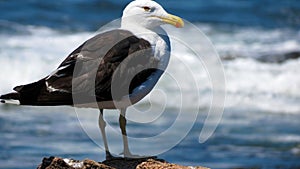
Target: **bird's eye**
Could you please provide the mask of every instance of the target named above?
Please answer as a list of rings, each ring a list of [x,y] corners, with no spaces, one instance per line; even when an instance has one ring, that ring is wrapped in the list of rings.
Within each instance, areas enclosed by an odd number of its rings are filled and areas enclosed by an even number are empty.
[[[141,7],[147,12],[151,11],[151,8],[147,6],[143,6],[145,7]]]

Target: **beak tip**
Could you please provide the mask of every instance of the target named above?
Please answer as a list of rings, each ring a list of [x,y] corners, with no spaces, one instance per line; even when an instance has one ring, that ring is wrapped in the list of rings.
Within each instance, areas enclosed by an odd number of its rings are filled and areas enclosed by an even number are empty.
[[[183,22],[179,22],[177,23],[176,24],[176,28],[183,28],[184,27],[184,23]]]
[[[183,19],[179,17],[176,16],[175,20],[176,18],[176,22],[174,26],[177,28],[183,28],[185,24],[184,23]]]
[[[183,19],[177,16],[170,14],[169,13],[167,17],[161,17],[161,18],[165,23],[170,24],[176,27],[177,28],[182,28],[184,27],[184,23]]]

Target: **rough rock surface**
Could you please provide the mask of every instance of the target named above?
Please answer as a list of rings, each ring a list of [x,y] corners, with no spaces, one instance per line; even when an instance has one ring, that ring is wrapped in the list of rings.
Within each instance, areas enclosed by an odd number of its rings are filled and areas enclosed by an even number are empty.
[[[265,63],[272,63],[281,64],[294,59],[299,59],[300,57],[300,51],[291,51],[291,52],[273,53],[265,54],[263,55],[251,56],[258,61]],[[248,58],[249,56],[242,55],[237,53],[225,53],[220,55],[222,60],[233,60],[239,58]]]
[[[272,54],[264,55],[259,57],[258,60],[262,62],[273,63],[284,63],[284,62],[292,59],[296,59],[300,58],[300,51],[292,51],[294,52],[290,52],[278,54]]]
[[[207,169],[209,168],[201,167],[182,166],[175,164],[169,163],[163,160],[159,159],[150,158],[138,159],[126,159],[122,158],[111,160],[107,160],[99,163],[92,160],[87,159],[82,161],[66,159],[64,159],[57,157],[52,157],[48,158],[44,158],[42,162],[37,168],[38,169]]]

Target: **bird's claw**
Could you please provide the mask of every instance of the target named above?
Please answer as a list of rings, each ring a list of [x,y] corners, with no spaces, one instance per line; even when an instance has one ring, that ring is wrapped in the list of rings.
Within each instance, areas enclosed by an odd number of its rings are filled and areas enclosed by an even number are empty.
[[[108,150],[106,153],[106,161],[116,160],[123,159],[122,157],[116,157],[112,155],[111,154]]]

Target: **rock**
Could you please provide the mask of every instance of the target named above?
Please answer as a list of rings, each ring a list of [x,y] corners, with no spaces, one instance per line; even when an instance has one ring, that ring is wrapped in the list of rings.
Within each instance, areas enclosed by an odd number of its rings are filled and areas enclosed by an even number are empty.
[[[220,54],[220,56],[221,60],[225,61],[229,61],[234,60],[237,58],[244,58],[246,57],[233,53],[226,53],[224,54]]]
[[[262,61],[260,62],[273,63],[282,63],[288,60],[295,59],[296,59],[300,58],[300,51],[292,51],[294,52],[290,52],[278,54],[269,54],[258,57],[257,60]]]
[[[99,163],[88,159],[81,161],[69,159],[64,159],[57,157],[51,157],[49,158],[45,158],[42,160],[42,164],[41,164],[36,168],[39,169],[207,169],[209,168],[201,167],[197,167],[183,166],[175,164],[169,163],[164,160],[152,158],[134,159],[128,159],[120,158],[112,160],[107,160]]]
[[[290,51],[292,52],[278,53],[273,53],[265,54],[254,56],[244,56],[240,54],[235,53],[231,53],[229,52],[220,54],[222,60],[225,61],[229,61],[234,60],[237,58],[253,58],[257,60],[258,61],[266,63],[273,63],[280,64],[286,62],[286,61],[300,58],[300,51]]]
[[[148,159],[148,160],[139,164],[136,168],[137,169],[207,169],[209,168],[202,167],[182,166],[175,164],[169,163],[165,161],[160,161],[152,159]]]

